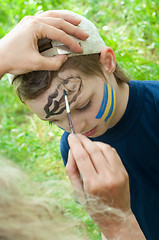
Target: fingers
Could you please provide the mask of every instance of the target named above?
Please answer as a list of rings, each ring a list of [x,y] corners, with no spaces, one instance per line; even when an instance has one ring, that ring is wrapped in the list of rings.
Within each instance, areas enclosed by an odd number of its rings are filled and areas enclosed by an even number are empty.
[[[125,172],[126,172],[125,168],[121,160],[121,159],[115,149],[111,147],[112,146],[106,144],[102,142],[94,142],[100,149],[105,157],[106,160],[107,158],[107,161],[111,170],[115,171],[120,169],[121,172],[123,170]]]
[[[74,25],[66,21],[61,18],[53,18],[49,17],[47,18],[41,17],[37,19],[44,23],[48,25],[50,25],[64,31],[65,32],[70,35],[72,35],[83,40],[85,40],[88,36],[88,34],[86,33],[77,26]]]
[[[36,40],[44,38],[48,38],[53,40],[57,40],[63,43],[68,46],[71,50],[78,53],[82,53],[82,48],[77,41],[78,40],[73,39],[70,35],[74,36],[80,39],[85,40],[88,36],[89,35],[79,28],[59,18],[51,18],[37,17],[27,16],[21,21],[22,25],[22,27],[27,27],[29,32],[32,28],[32,34],[34,33]]]
[[[91,177],[95,177],[97,173],[96,174],[96,170],[93,165],[92,162],[88,153],[84,148],[79,137],[78,136],[74,134],[70,134],[68,138],[68,140],[72,154],[75,159],[77,166],[82,176],[84,182],[89,181],[87,180]]]
[[[48,25],[42,23],[38,28],[39,30],[36,29],[35,34],[36,32],[37,39],[46,38],[52,39],[53,40],[57,40],[63,43],[68,46],[71,50],[78,53],[82,53],[82,48],[77,41],[67,34],[66,32],[59,29],[55,27]],[[78,35],[79,37],[79,34],[76,34],[76,36]]]
[[[92,177],[93,180],[94,176],[96,178],[100,177],[99,178],[103,177],[104,178],[109,176],[109,179],[113,179],[117,177],[122,178],[127,178],[127,173],[122,163],[120,158],[115,149],[108,145],[104,143],[98,142],[93,142],[84,136],[80,134],[70,134],[68,138],[69,144],[73,155],[77,164],[79,170],[81,174],[84,181],[88,181],[88,178]]]
[[[99,146],[83,135],[79,134],[77,134],[84,148],[89,155],[91,161],[93,165],[96,170],[97,173],[102,173],[106,174],[106,171],[109,167],[109,162],[106,154],[103,154],[103,152]],[[111,149],[111,147],[109,145],[105,144],[104,143],[105,149]]]
[[[36,17],[45,17],[56,18],[60,18],[66,21],[72,23],[70,24],[78,25],[81,21],[81,20],[77,18],[70,14],[62,12],[63,11],[57,10],[52,10],[44,12],[38,14],[37,12]]]
[[[95,165],[96,169],[100,171],[100,172],[107,167],[108,168],[111,170],[117,171],[115,170],[117,169],[123,169],[125,172],[125,169],[121,160],[115,149],[113,148],[109,145],[102,142],[93,142],[91,141],[83,135],[79,134],[78,135],[84,147],[91,157],[92,160],[94,165]],[[100,161],[100,165],[99,163]]]

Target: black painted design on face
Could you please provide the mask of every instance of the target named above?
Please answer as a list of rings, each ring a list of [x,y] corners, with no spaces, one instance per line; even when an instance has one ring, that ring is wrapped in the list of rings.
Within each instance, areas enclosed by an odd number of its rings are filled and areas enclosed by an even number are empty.
[[[69,105],[76,101],[76,100],[83,88],[82,80],[80,76],[71,76],[65,79],[61,79],[61,83],[57,85],[57,87],[55,91],[50,95],[49,95],[47,104],[44,106],[44,110],[46,114],[47,114],[45,118],[49,118],[50,116],[62,114],[66,109],[65,104],[65,99],[63,93],[63,89],[65,89],[68,97]],[[53,108],[51,110],[50,108],[53,104]],[[59,97],[61,94],[63,95],[60,97]],[[58,96],[59,98],[59,100],[58,101]]]

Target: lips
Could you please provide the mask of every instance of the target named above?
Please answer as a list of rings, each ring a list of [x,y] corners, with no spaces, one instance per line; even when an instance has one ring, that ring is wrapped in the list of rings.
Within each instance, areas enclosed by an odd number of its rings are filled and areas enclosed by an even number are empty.
[[[96,127],[89,131],[83,134],[84,135],[87,137],[91,136],[96,132],[97,126]]]

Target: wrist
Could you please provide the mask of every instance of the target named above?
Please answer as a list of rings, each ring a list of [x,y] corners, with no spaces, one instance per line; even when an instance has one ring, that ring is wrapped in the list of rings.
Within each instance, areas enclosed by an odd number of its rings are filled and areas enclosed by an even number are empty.
[[[0,79],[7,73],[9,72],[9,63],[7,57],[7,52],[6,52],[7,50],[5,48],[5,42],[4,38],[2,39],[0,39],[0,63],[1,61],[0,68]]]
[[[98,222],[99,224],[98,225],[103,235],[109,240],[116,240],[114,239],[123,240],[132,240],[136,239],[141,240],[146,240],[146,239],[143,234],[135,217],[131,211],[129,211],[129,212],[121,214],[121,216],[115,216],[115,215],[111,217],[110,215],[107,217],[109,218],[104,221],[100,222]]]

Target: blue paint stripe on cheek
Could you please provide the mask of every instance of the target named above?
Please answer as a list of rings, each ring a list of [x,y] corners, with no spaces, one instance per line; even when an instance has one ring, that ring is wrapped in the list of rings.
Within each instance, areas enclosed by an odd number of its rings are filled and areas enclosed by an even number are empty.
[[[114,96],[113,89],[111,86],[111,94],[112,92],[111,96],[112,94],[111,104],[108,114],[104,121],[106,122],[110,117],[112,114],[114,106]]]
[[[106,107],[107,106],[108,96],[108,89],[106,83],[104,83],[104,88],[103,97],[102,101],[101,106],[97,115],[96,114],[96,119],[100,119],[103,115]]]

